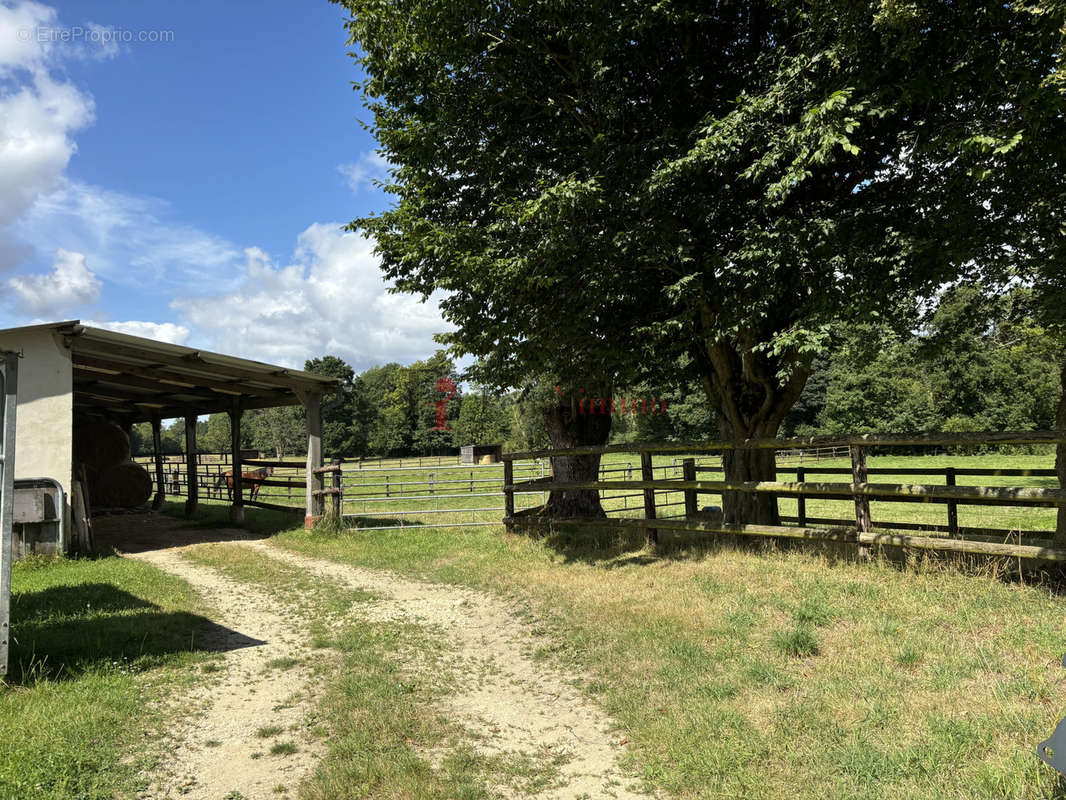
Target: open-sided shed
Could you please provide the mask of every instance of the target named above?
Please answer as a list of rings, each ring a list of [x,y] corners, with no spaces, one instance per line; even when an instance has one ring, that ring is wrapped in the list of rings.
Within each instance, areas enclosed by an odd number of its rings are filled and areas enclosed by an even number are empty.
[[[187,515],[195,512],[198,500],[196,418],[221,411],[230,415],[232,436],[233,501],[230,518],[236,523],[243,521],[243,496],[241,484],[240,427],[244,410],[301,404],[306,409],[308,438],[306,516],[310,519],[322,510],[321,479],[313,472],[322,465],[320,406],[322,395],[338,391],[338,380],[297,370],[110,331],[71,321],[0,330],[0,348],[21,354],[19,374],[16,480],[52,480],[60,486],[64,496],[60,529],[72,530],[71,499],[76,480],[73,458],[73,431],[77,421],[96,420],[113,422],[128,431],[135,422],[150,422],[154,430],[156,485],[155,507],[162,505],[164,488],[160,430],[163,419],[185,418],[188,483]]]

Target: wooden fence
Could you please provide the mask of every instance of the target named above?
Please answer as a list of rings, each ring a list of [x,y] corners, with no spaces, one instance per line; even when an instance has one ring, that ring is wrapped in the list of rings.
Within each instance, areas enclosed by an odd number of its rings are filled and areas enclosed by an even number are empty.
[[[869,448],[915,447],[936,448],[983,445],[1054,445],[1066,442],[1062,434],[1050,431],[1014,433],[868,435],[851,437],[671,443],[643,443],[504,454],[505,524],[509,530],[517,526],[566,523],[587,526],[632,527],[646,529],[650,543],[658,542],[658,529],[855,543],[862,555],[873,545],[1059,561],[1066,561],[1066,492],[1066,463],[1059,470],[934,467],[870,469],[866,462]],[[698,479],[701,472],[722,472],[721,467],[684,459],[682,478],[655,478],[652,454],[722,453],[729,450],[847,448],[851,467],[779,466],[777,472],[796,474],[796,481],[736,482]],[[514,494],[564,489],[607,491],[638,490],[643,496],[643,517],[549,520],[514,512]],[[548,478],[516,482],[510,465],[517,459],[632,452],[641,458],[641,479],[564,482]],[[737,524],[699,518],[698,495],[730,493],[761,493],[797,499],[798,515],[782,518],[783,525]],[[958,507],[965,505],[1060,508],[1056,532],[964,527],[958,524]],[[937,504],[945,506],[944,525],[872,520],[870,500]],[[959,485],[959,476],[1058,477],[1061,488],[1012,487]],[[852,500],[855,515],[848,519],[814,518],[806,514],[807,499]],[[870,475],[944,475],[944,484],[870,483]],[[685,512],[681,517],[661,517],[656,492],[683,493]],[[811,475],[849,475],[849,482],[809,481]],[[1046,539],[1038,544],[1020,544],[1021,540]]]
[[[275,473],[268,477],[254,480],[260,487],[253,500],[248,478],[242,482],[243,505],[281,511],[304,511],[306,500],[306,461],[281,461],[247,458],[242,460],[242,472],[247,473],[262,467],[271,467]],[[232,469],[228,454],[197,454],[197,472],[198,496],[202,498],[228,501],[233,498],[225,477]],[[166,456],[163,463],[163,495],[173,497],[188,497],[188,470],[185,456]],[[159,491],[151,457],[139,457],[134,460],[148,466],[155,492]],[[333,465],[326,465],[316,472],[331,473]],[[322,494],[329,494],[321,490],[328,487],[320,486],[316,491]]]

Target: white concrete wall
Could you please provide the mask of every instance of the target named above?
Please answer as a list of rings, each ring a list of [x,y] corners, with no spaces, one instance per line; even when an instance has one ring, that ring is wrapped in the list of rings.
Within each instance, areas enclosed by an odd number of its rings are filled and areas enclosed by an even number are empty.
[[[72,479],[72,434],[73,420],[71,352],[58,341],[51,330],[29,329],[0,333],[0,350],[22,351],[23,355],[18,364],[18,391],[15,472],[15,479],[45,477],[59,481],[67,496],[67,517],[69,521],[69,496]]]

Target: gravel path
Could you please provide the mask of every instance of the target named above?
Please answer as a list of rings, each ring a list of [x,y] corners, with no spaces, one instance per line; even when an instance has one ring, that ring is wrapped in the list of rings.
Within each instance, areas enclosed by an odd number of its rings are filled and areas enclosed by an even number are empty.
[[[505,797],[535,797],[541,800],[578,800],[585,798],[647,799],[628,787],[634,782],[618,766],[626,744],[616,724],[574,686],[576,678],[531,655],[544,641],[500,599],[477,590],[411,580],[388,572],[363,569],[288,552],[265,541],[240,539],[239,532],[215,532],[211,538],[220,538],[348,587],[369,591],[378,598],[354,610],[369,621],[402,621],[424,626],[445,639],[456,678],[441,711],[470,731],[476,750],[489,755],[518,754],[554,766],[555,778],[532,794],[505,783],[492,788]],[[182,552],[198,546],[185,530],[154,519],[152,526],[166,549],[144,549],[130,555],[186,580],[221,611],[206,646],[224,653],[218,680],[206,680],[180,703],[188,711],[172,736],[172,751],[147,797],[210,800],[234,797],[250,800],[294,796],[298,783],[321,754],[321,745],[303,735],[321,680],[311,681],[308,638],[298,616],[254,585],[234,581],[182,557]],[[269,749],[274,741],[293,741],[296,753],[271,756]],[[270,660],[291,657],[300,661],[289,669],[269,670]],[[257,729],[279,725],[286,732],[268,740],[256,735]],[[417,659],[410,659],[409,669],[421,669]]]

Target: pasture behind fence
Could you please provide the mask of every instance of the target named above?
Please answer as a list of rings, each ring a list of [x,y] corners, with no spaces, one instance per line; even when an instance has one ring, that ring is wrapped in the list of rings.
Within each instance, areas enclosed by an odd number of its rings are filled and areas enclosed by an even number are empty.
[[[993,506],[1002,509],[1066,509],[1066,492],[1060,486],[1064,475],[1050,469],[1004,469],[959,467],[871,468],[866,465],[868,448],[928,448],[1059,444],[1063,436],[1050,430],[1033,432],[844,437],[836,439],[784,439],[691,443],[647,443],[503,454],[505,467],[516,459],[595,454],[636,454],[641,460],[640,479],[632,479],[632,463],[627,463],[621,478],[566,483],[549,478],[522,480],[511,471],[505,487],[505,526],[544,525],[546,521],[522,515],[515,505],[515,494],[565,489],[598,491],[604,500],[627,499],[623,506],[608,509],[608,514],[623,513],[621,518],[556,520],[551,522],[591,526],[644,528],[654,544],[660,529],[708,534],[730,534],[844,542],[856,545],[860,553],[875,545],[1066,561],[1066,513],[1050,530],[964,526],[959,523],[960,506]],[[796,475],[796,481],[726,481],[721,465],[707,462],[707,454],[746,449],[803,450],[847,447],[850,467],[779,465],[778,472]],[[701,496],[722,498],[754,493],[795,501],[797,514],[783,515],[778,525],[740,524],[700,517]],[[872,519],[871,504],[923,503],[944,506],[943,521],[931,523]],[[962,485],[958,478],[996,476],[1059,480],[1060,487]],[[849,501],[855,512],[847,518],[807,515],[807,502],[812,501]],[[870,475],[943,477],[944,483],[870,483]],[[676,459],[665,475],[653,462],[654,453]],[[848,475],[849,482],[811,481],[812,476]],[[639,496],[643,503],[631,508],[644,514],[632,516],[628,500]],[[721,473],[721,480],[701,480],[698,473]],[[666,508],[685,507],[681,514],[662,514]],[[678,453],[691,456],[682,458],[680,475],[676,474]]]
[[[436,528],[497,525],[504,508],[502,503],[503,463],[460,465],[458,457],[406,457],[393,459],[336,460],[318,470],[326,480],[315,493],[325,497],[327,507],[351,525],[370,530],[388,530],[415,526]],[[242,459],[244,505],[275,510],[303,511],[306,499],[306,465],[302,460]],[[228,454],[197,454],[199,497],[227,502],[233,498],[224,478],[231,468]],[[164,494],[171,497],[188,497],[188,477],[185,456],[168,456],[163,463]],[[518,472],[525,477],[544,477],[548,468],[544,461],[522,465]],[[262,478],[248,479],[247,472],[269,466],[274,473]],[[152,467],[152,459],[139,458],[140,462]],[[155,470],[149,469],[155,484]]]

